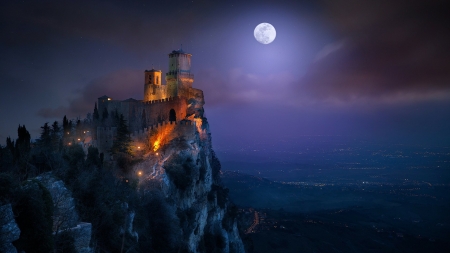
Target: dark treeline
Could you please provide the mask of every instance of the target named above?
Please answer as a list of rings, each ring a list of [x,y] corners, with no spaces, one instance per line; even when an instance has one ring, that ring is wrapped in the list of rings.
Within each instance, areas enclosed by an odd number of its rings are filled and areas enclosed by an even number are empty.
[[[54,177],[63,181],[72,194],[80,221],[92,223],[92,235],[91,246],[97,252],[120,252],[122,248],[130,252],[182,252],[186,246],[181,240],[179,230],[179,221],[176,212],[158,190],[145,191],[137,189],[137,178],[129,170],[136,159],[130,152],[130,140],[126,123],[122,115],[113,112],[109,116],[107,111],[100,117],[96,107],[92,119],[80,120],[68,120],[65,116],[61,123],[56,121],[52,124],[45,123],[41,128],[40,137],[33,142],[25,126],[19,125],[17,139],[7,138],[5,146],[0,146],[0,205],[11,203],[16,222],[21,230],[20,238],[12,243],[19,251],[32,252],[74,252],[74,241],[70,234],[64,233],[55,234],[52,228],[53,205],[50,193],[35,177],[43,173],[51,172]],[[104,161],[104,155],[94,147],[87,147],[87,153],[79,143],[88,136],[95,136],[95,129],[101,125],[112,125],[117,127],[118,133],[110,153],[118,157],[113,161]],[[139,234],[139,239],[125,228],[131,209],[135,215],[135,224],[133,229]]]

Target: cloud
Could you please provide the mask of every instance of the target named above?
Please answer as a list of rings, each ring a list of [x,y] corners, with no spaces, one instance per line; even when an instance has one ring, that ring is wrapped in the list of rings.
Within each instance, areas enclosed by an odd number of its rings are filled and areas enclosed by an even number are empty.
[[[206,103],[210,106],[237,105],[239,106],[251,103],[285,103],[290,90],[288,87],[293,84],[294,79],[292,75],[288,73],[276,73],[268,75],[258,75],[247,73],[242,69],[238,68],[234,68],[227,72],[219,71],[213,68],[200,70],[194,83],[194,87],[202,89],[206,95]]]
[[[115,99],[123,100],[128,98],[141,99],[143,98],[143,90],[144,72],[140,70],[125,69],[121,69],[100,78],[98,78],[90,82],[82,89],[75,94],[74,97],[69,100],[67,105],[54,108],[43,108],[38,111],[38,115],[44,118],[60,118],[64,115],[68,115],[68,117],[84,117],[89,112],[93,112],[94,104],[97,100],[97,98],[102,96],[107,95]]]
[[[345,41],[339,40],[326,46],[320,51],[296,89],[298,93],[307,93],[317,99],[327,99],[343,101],[352,101],[370,99],[381,101],[400,100],[413,100],[443,98],[450,98],[450,52],[447,47],[450,43],[450,36],[445,25],[449,20],[448,16],[439,4],[433,3],[420,3],[414,1],[403,4],[395,3],[391,1],[328,1],[328,17],[338,37],[346,38]]]
[[[341,40],[333,43],[331,43],[325,46],[322,50],[318,52],[314,61],[315,62],[319,61],[323,59],[329,55],[343,47],[345,43],[345,40]]]

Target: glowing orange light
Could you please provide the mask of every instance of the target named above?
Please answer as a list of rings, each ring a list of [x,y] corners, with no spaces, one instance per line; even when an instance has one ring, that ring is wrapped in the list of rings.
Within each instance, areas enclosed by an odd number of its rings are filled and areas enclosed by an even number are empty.
[[[158,141],[155,141],[153,146],[153,150],[156,151],[159,149],[160,145],[160,140],[156,140]]]
[[[80,141],[80,138],[78,138],[78,141]]]
[[[139,170],[138,175],[141,176],[142,174],[141,170],[140,172]]]
[[[86,131],[83,132],[86,133]]]
[[[138,146],[138,149],[140,149],[140,146]]]
[[[158,155],[158,153],[155,154]]]
[[[108,98],[108,100],[111,100],[111,98]]]
[[[71,145],[71,143],[68,143],[68,145]]]

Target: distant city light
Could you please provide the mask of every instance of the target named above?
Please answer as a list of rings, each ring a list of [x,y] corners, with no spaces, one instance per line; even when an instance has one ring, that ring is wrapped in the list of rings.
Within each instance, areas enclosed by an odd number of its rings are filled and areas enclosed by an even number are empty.
[[[111,98],[108,98],[108,100],[111,100]]]
[[[80,138],[78,138],[78,141],[80,141]]]
[[[142,171],[139,171],[138,174],[140,177],[142,175]]]

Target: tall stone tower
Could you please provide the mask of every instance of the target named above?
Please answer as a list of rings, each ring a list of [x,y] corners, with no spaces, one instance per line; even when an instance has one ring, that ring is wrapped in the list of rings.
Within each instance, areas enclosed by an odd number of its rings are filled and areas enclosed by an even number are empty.
[[[191,54],[186,53],[181,49],[172,51],[169,55],[169,70],[166,74],[167,96],[172,97],[181,96],[190,98],[192,94],[190,94],[194,77],[190,72],[191,66]]]
[[[162,82],[161,77],[161,70],[158,70],[152,69],[150,70],[146,70],[145,73],[144,95],[144,101],[149,101],[159,99],[163,99],[167,97],[166,87],[163,86],[161,82]]]

